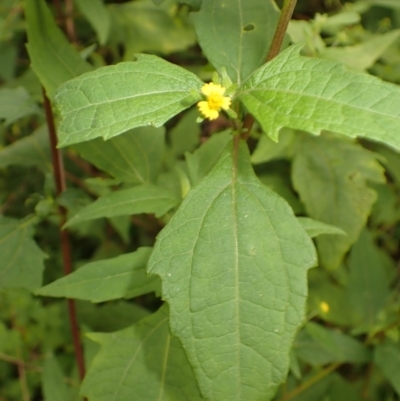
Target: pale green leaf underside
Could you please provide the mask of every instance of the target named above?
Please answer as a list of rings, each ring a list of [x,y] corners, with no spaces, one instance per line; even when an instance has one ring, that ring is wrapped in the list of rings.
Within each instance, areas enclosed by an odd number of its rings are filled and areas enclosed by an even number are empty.
[[[104,195],[76,214],[66,223],[65,227],[71,226],[80,222],[105,217],[112,217],[126,215],[132,215],[144,213],[151,213],[157,216],[161,216],[173,207],[177,205],[179,201],[169,190],[159,187],[147,184],[143,184],[127,189],[120,190]]]
[[[23,220],[17,220],[0,216],[0,253],[1,257],[0,270],[0,288],[26,288],[32,290],[40,286],[42,281],[42,273],[44,269],[44,260],[46,256],[36,244],[32,238],[33,234],[32,226],[36,221],[35,217],[29,217]]]
[[[259,69],[247,80],[237,95],[260,123],[264,131],[272,138],[276,140],[282,126],[319,134],[323,129],[353,137],[360,136],[385,143],[400,151],[400,90],[398,86],[384,82],[375,77],[365,74],[350,72],[341,65],[331,61],[300,56],[301,46],[292,46],[272,61]]]
[[[316,239],[319,252],[319,259],[322,265],[332,269],[338,267],[346,253],[355,242],[371,211],[372,204],[376,201],[376,193],[366,185],[366,180],[377,182],[384,182],[383,169],[375,159],[375,155],[348,139],[330,135],[323,135],[316,137],[303,133],[297,133],[297,145],[292,170],[292,178],[294,186],[306,208],[309,217],[319,221],[339,228],[345,231],[347,235],[321,236]]]
[[[140,183],[153,182],[160,171],[165,148],[165,127],[156,128],[152,127],[140,127],[106,141],[100,138],[77,144],[74,147],[80,154],[84,158],[89,161],[97,167],[124,182]]]
[[[122,298],[128,299],[152,292],[160,293],[160,283],[157,277],[148,277],[146,273],[146,265],[151,252],[151,248],[140,248],[135,252],[122,255],[114,258],[92,262],[83,266],[72,273],[54,282],[39,289],[36,294],[44,296],[63,297],[86,300],[93,302],[104,302],[110,300]]]
[[[246,143],[240,143],[237,165],[233,161],[232,145],[228,144],[227,150],[214,168],[186,197],[177,212],[159,235],[152,255],[149,261],[149,273],[161,275],[163,298],[168,301],[171,309],[171,331],[182,341],[196,374],[199,385],[206,399],[210,401],[230,400],[235,401],[268,400],[275,393],[277,386],[285,380],[289,363],[289,351],[296,331],[304,317],[304,307],[307,290],[306,276],[308,268],[315,264],[316,258],[311,240],[301,227],[287,203],[258,180],[251,167]]]
[[[60,146],[63,146],[100,137],[107,139],[120,134],[132,128],[148,125],[160,126],[176,114],[190,106],[200,99],[200,94],[195,96],[192,94],[200,91],[203,82],[193,74],[156,56],[142,54],[137,56],[137,61],[131,62],[125,62],[112,66],[103,67],[67,82],[59,88],[55,97],[55,102],[63,119],[60,124],[58,133]]]
[[[183,349],[178,340],[172,337],[169,332],[168,321],[168,308],[165,304],[160,310],[136,324],[126,329],[109,334],[95,333],[87,335],[93,340],[101,344],[101,349],[91,365],[82,385],[82,394],[92,401],[131,401],[135,400],[148,401],[202,401],[193,373]]]
[[[311,238],[317,237],[317,236],[326,234],[335,235],[347,235],[343,230],[339,228],[310,218],[304,217],[298,217],[299,222]]]
[[[265,62],[272,40],[280,13],[273,1],[269,0],[237,0],[233,1],[219,0],[208,0],[202,2],[200,11],[191,14],[200,45],[208,59],[221,75],[223,66],[233,82],[241,82],[245,79],[257,68]]]

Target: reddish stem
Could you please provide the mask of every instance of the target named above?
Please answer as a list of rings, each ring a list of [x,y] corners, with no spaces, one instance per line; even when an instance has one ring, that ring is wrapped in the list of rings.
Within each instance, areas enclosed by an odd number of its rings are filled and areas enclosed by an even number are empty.
[[[43,88],[43,93],[44,105],[49,134],[50,143],[53,167],[53,171],[56,187],[56,195],[59,196],[66,188],[65,173],[62,156],[60,151],[57,147],[57,141],[56,130],[54,122],[54,118],[50,101]],[[85,375],[85,370],[82,345],[81,344],[74,299],[67,299],[68,310],[76,361],[78,368],[80,378],[82,381]],[[72,268],[70,246],[68,231],[66,230],[61,230],[66,221],[66,209],[59,205],[60,223],[60,230],[62,257],[63,261],[64,273],[66,276],[72,272]]]

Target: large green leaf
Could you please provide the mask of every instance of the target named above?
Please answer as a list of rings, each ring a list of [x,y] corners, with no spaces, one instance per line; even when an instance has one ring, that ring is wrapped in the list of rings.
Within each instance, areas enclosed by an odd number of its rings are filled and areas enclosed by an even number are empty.
[[[125,62],[112,66],[103,67],[65,83],[58,91],[54,98],[63,118],[59,127],[59,141],[61,146],[101,137],[108,139],[120,134],[132,128],[148,125],[161,126],[169,119],[181,111],[190,106],[200,99],[199,91],[204,83],[193,74],[156,56],[142,54],[137,56],[137,62]]]
[[[202,2],[200,11],[192,14],[192,17],[200,45],[208,59],[221,74],[225,68],[232,81],[240,83],[265,62],[272,40],[280,13],[274,2],[270,0],[238,0],[234,1],[218,0],[206,0]]]
[[[26,288],[31,290],[40,287],[42,280],[42,273],[44,269],[44,265],[43,261],[46,256],[36,244],[32,238],[34,233],[32,226],[36,221],[36,217],[29,217],[23,220],[17,220],[0,216],[0,253],[1,257],[0,270],[0,288]]]
[[[301,47],[296,45],[289,48],[269,63],[257,70],[245,83],[237,95],[260,123],[263,129],[271,138],[276,140],[282,126],[318,134],[324,129],[353,137],[360,136],[383,142],[400,150],[400,107],[400,90],[398,86],[384,82],[373,76],[348,71],[340,64],[326,60],[304,57],[299,54]]]
[[[148,277],[146,273],[146,265],[151,252],[151,248],[140,248],[135,252],[126,254],[113,258],[92,262],[83,266],[74,272],[54,282],[39,289],[35,294],[46,296],[74,298],[96,302],[103,302],[114,299],[123,298],[131,298],[152,292],[159,292],[160,284],[158,278],[154,277]]]
[[[170,320],[172,333],[180,338],[185,348],[201,389],[206,399],[212,401],[228,400],[235,401],[268,400],[273,396],[278,385],[285,380],[289,364],[289,351],[295,334],[304,317],[304,308],[307,291],[307,269],[315,264],[316,258],[312,242],[300,225],[286,202],[258,180],[252,169],[246,144],[242,141],[236,151],[230,143],[216,166],[186,197],[181,206],[168,224],[159,235],[148,265],[148,272],[162,276],[162,296],[170,304],[171,312]]]
[[[299,193],[309,216],[314,219],[340,228],[347,233],[347,236],[340,235],[334,236],[321,236],[316,239],[321,263],[325,267],[333,269],[339,265],[344,255],[356,241],[362,228],[365,224],[373,203],[376,199],[376,192],[366,186],[366,180],[377,182],[384,182],[383,168],[376,162],[374,154],[347,139],[331,135],[323,135],[319,137],[298,133],[297,150],[294,157],[292,175],[294,186]]]
[[[101,344],[101,350],[95,358],[82,385],[82,394],[92,401],[108,401],[112,400],[125,401],[139,400],[144,401],[202,401],[190,364],[179,341],[170,335],[168,324],[168,309],[166,305],[157,312],[128,328],[121,331],[108,334],[98,333],[88,334],[89,338]]]
[[[353,247],[350,254],[349,263],[350,274],[348,288],[349,297],[352,307],[357,314],[360,322],[368,327],[371,327],[378,322],[378,314],[384,305],[389,294],[389,282],[387,274],[378,250],[370,233],[365,228],[361,233],[359,239]]]
[[[68,227],[83,221],[95,219],[103,217],[112,217],[124,215],[131,215],[145,213],[152,213],[160,217],[173,207],[177,205],[179,201],[169,190],[148,184],[143,184],[127,189],[116,191],[105,195],[99,198],[95,201],[76,214],[69,220],[65,226]]]
[[[92,69],[90,65],[84,61],[76,50],[69,43],[59,28],[58,28],[54,19],[44,0],[25,0],[25,13],[27,21],[27,26],[28,42],[27,47],[32,67],[50,97],[54,95],[55,90],[64,82]]]
[[[0,169],[11,165],[30,166],[35,166],[46,172],[51,172],[52,167],[51,163],[48,131],[46,124],[36,130],[34,133],[15,142],[0,150]]]
[[[150,127],[142,127],[130,131],[106,141],[100,138],[78,144],[74,146],[84,159],[89,161],[100,169],[107,172],[116,178],[124,182],[140,183],[153,182],[157,176],[160,170],[165,148],[165,129],[162,127],[158,128]]]

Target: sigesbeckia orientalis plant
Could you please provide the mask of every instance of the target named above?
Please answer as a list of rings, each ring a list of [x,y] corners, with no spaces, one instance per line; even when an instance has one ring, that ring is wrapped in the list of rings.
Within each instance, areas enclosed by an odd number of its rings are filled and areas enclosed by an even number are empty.
[[[29,51],[33,67],[61,115],[58,131],[59,146],[72,145],[101,169],[107,157],[110,161],[109,174],[130,185],[101,197],[74,215],[66,224],[66,229],[95,218],[148,213],[160,218],[164,225],[152,248],[142,248],[121,257],[138,274],[129,286],[129,296],[116,284],[95,295],[83,277],[98,274],[97,279],[105,285],[110,277],[126,267],[119,258],[101,273],[89,265],[38,290],[36,294],[88,299],[95,302],[156,292],[165,303],[159,310],[133,327],[117,333],[115,338],[95,334],[90,338],[102,344],[102,350],[95,360],[82,386],[82,394],[93,400],[125,400],[129,397],[144,400],[268,401],[274,397],[279,386],[286,381],[290,364],[290,353],[296,333],[305,321],[308,269],[317,266],[317,253],[311,237],[326,234],[316,239],[321,263],[328,269],[337,268],[365,225],[368,212],[363,213],[354,229],[347,231],[346,223],[325,218],[321,207],[309,200],[319,197],[295,174],[308,163],[304,153],[294,159],[294,184],[307,208],[307,218],[298,218],[286,200],[260,181],[253,169],[247,140],[262,135],[271,148],[283,143],[281,150],[311,148],[322,130],[332,132],[321,138],[330,150],[339,145],[350,155],[361,151],[348,138],[361,137],[383,143],[398,151],[400,147],[400,89],[368,74],[352,72],[336,62],[301,55],[303,45],[290,45],[285,34],[296,0],[285,0],[281,12],[271,0],[202,0],[198,11],[192,13],[192,20],[202,51],[217,71],[214,82],[205,83],[195,73],[153,55],[137,54],[135,60],[95,69],[77,61],[77,77],[62,78],[57,82],[48,79],[42,67],[40,51],[30,41],[35,32],[34,17],[47,14],[43,0],[28,0],[26,8],[28,21]],[[198,108],[200,119],[216,120],[223,114],[229,125],[228,131],[214,136],[194,153],[188,152],[171,167],[136,162],[147,152],[162,160],[162,152],[157,153],[158,129],[178,114],[194,105]],[[129,149],[137,141],[130,156],[121,158],[113,149]],[[369,159],[362,168],[376,168],[377,161]],[[322,313],[329,313],[329,304],[322,302]],[[374,176],[378,181],[384,178],[380,169]],[[116,372],[112,380],[106,380],[109,371]],[[113,353],[113,358],[106,357],[108,351]],[[79,291],[73,285],[82,283]],[[94,156],[101,153],[104,160]]]

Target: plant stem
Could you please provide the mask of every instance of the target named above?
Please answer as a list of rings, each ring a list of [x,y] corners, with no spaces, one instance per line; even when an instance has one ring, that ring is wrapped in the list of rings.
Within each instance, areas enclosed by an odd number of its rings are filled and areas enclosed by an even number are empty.
[[[279,20],[277,25],[272,43],[267,57],[266,62],[268,62],[278,55],[282,46],[287,28],[293,14],[293,12],[297,2],[297,0],[284,0]],[[244,120],[243,128],[247,130],[246,135],[246,139],[249,135],[251,130],[254,123],[254,118],[251,114],[247,114]]]
[[[61,152],[57,147],[57,139],[53,113],[50,102],[43,88],[43,93],[44,105],[49,134],[54,176],[56,187],[56,195],[58,196],[66,190],[65,173]],[[79,373],[80,379],[83,380],[85,372],[83,352],[80,340],[79,330],[74,300],[70,299],[67,299],[68,310],[76,361]],[[59,206],[60,220],[60,230],[62,254],[64,270],[64,274],[67,275],[72,272],[72,266],[68,231],[62,230],[62,226],[66,223],[66,211],[64,207]]]
[[[288,401],[292,399],[322,379],[342,365],[342,362],[337,362],[339,363],[334,363],[330,365],[326,368],[322,370],[305,382],[293,390],[282,397],[279,401]]]

